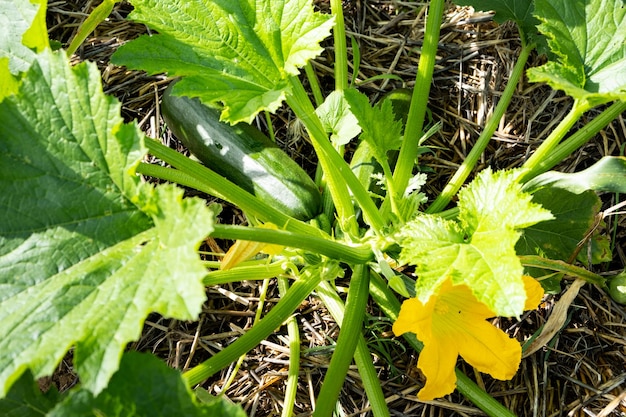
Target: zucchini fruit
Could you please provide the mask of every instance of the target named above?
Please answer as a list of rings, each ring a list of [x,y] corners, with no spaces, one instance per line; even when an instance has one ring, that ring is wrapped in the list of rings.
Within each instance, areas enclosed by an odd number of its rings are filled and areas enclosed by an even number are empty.
[[[197,99],[171,95],[171,86],[165,91],[162,101],[161,112],[170,130],[185,146],[196,157],[206,166],[280,211],[297,219],[306,221],[318,215],[321,209],[321,198],[319,190],[307,173],[281,149],[259,130],[245,123],[240,123],[233,126],[219,120],[219,111],[203,104]]]

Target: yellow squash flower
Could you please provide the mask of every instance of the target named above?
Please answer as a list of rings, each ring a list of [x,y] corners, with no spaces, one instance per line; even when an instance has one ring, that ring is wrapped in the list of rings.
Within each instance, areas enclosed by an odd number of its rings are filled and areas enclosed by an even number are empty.
[[[417,365],[426,378],[426,384],[418,393],[419,400],[431,400],[451,393],[456,387],[455,365],[459,355],[480,372],[488,373],[496,379],[505,380],[511,379],[517,371],[521,360],[521,346],[517,340],[509,338],[507,334],[486,321],[495,315],[489,308],[477,299],[466,285],[453,285],[449,278],[441,287],[437,295],[433,295],[424,305],[416,298],[407,299],[403,303],[397,320],[393,326],[394,334],[399,335],[409,332],[415,333],[424,346],[419,356]],[[539,283],[531,277],[523,276],[527,296],[525,309],[529,310],[537,307],[543,295],[543,291]]]

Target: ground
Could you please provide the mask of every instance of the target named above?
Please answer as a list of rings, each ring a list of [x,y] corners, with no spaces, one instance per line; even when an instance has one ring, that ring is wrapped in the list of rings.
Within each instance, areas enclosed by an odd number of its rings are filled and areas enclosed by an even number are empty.
[[[460,360],[458,367],[519,416],[626,416],[626,309],[609,298],[603,289],[587,284],[576,295],[570,279],[564,279],[561,292],[547,296],[540,308],[517,320],[494,320],[497,325],[521,341],[530,338],[560,306],[570,302],[565,323],[547,345],[523,359],[519,372],[512,381],[501,382],[477,373]],[[433,152],[424,154],[420,162],[431,171],[426,189],[429,196],[435,196],[468,153],[496,103],[521,48],[514,24],[495,24],[490,14],[450,5],[445,15],[430,102],[432,122],[442,122],[442,127],[428,143]],[[347,33],[358,43],[361,57],[358,76],[362,91],[374,100],[390,90],[413,85],[423,33],[425,4],[416,2],[345,0]],[[208,298],[199,322],[185,323],[154,316],[147,321],[141,339],[128,348],[154,352],[174,368],[184,370],[225,347],[251,326],[259,301],[260,284],[252,281],[207,289]],[[169,80],[164,76],[150,76],[111,65],[108,57],[122,43],[147,31],[145,27],[124,19],[132,8],[123,1],[87,40],[72,59],[95,61],[102,71],[105,91],[121,99],[126,120],[136,120],[147,134],[185,152],[160,120],[158,101]],[[416,394],[423,382],[416,368],[416,354],[392,335],[390,322],[371,305],[366,321],[366,335],[393,416],[462,416],[483,414],[478,408],[457,393],[428,404],[417,400]],[[509,108],[477,168],[508,168],[518,166],[564,115],[572,101],[546,86],[522,81]],[[247,356],[226,392],[229,399],[241,404],[250,416],[280,415],[288,358],[284,329],[280,329]],[[303,347],[299,390],[295,410],[298,415],[309,415],[339,330],[319,299],[312,295],[297,311]],[[621,116],[558,168],[565,171],[584,169],[603,155],[623,155],[626,139],[624,120]],[[67,46],[78,26],[99,1],[49,1],[48,22],[51,38]],[[308,171],[314,170],[315,157],[292,116],[282,109],[273,117],[281,146]],[[612,239],[614,246],[613,261],[593,268],[599,274],[612,274],[626,266],[626,215],[620,214],[605,218],[599,232]],[[344,415],[368,415],[368,406],[357,371],[351,369],[340,399]],[[326,92],[332,89],[332,45],[328,44],[325,52],[313,64]],[[43,387],[54,382],[62,391],[76,383],[69,354],[51,379],[40,381]],[[222,391],[231,370],[227,369],[202,385],[214,394]],[[239,224],[245,220],[237,210],[226,206],[221,221]],[[270,283],[265,310],[277,301],[278,293],[275,283]],[[208,241],[208,251],[226,250],[229,242]],[[618,196],[603,195],[604,210],[616,203]],[[533,55],[527,65],[534,66],[544,62],[541,56]],[[390,74],[394,77],[366,81],[380,74]],[[319,1],[315,4],[325,12],[328,8],[327,2]],[[584,116],[591,119],[597,111]],[[341,289],[347,282],[336,283]]]

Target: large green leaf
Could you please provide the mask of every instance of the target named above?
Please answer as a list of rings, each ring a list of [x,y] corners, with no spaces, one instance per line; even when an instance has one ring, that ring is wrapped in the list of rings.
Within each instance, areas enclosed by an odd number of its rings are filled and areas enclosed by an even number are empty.
[[[546,82],[555,89],[563,90],[569,95],[576,99],[588,101],[592,106],[610,101],[626,99],[626,10],[622,0],[535,0],[535,14],[541,20],[540,31],[548,38],[548,45],[558,59],[537,68],[531,68],[528,73],[530,80],[534,82]]]
[[[273,111],[280,106],[288,89],[288,77],[298,74],[299,68],[322,51],[318,43],[329,35],[333,22],[331,18],[314,11],[310,0],[174,0],[165,2],[160,0],[132,0],[134,10],[130,17],[158,31],[159,35],[142,37],[120,48],[113,57],[113,62],[153,73],[166,72],[171,76],[185,76],[174,88],[174,94],[196,97],[207,103],[220,101],[226,104],[221,117],[232,123],[251,120],[261,110]]]
[[[46,416],[51,417],[90,417],[96,415],[111,417],[169,417],[174,416],[197,417],[245,417],[245,414],[239,406],[228,404],[226,399],[222,398],[210,404],[204,404],[196,400],[194,394],[186,385],[180,373],[166,366],[163,361],[151,355],[131,352],[124,355],[119,371],[114,375],[108,388],[95,397],[90,392],[83,390],[70,393],[67,399]]]
[[[534,178],[524,185],[526,190],[535,190],[547,187],[558,187],[579,194],[587,190],[601,191],[626,194],[626,157],[616,156],[605,156],[588,168],[579,172],[571,173],[566,173],[555,171],[548,171]]]
[[[601,202],[597,195],[592,191],[581,192],[576,194],[563,188],[549,186],[536,191],[533,195],[533,201],[549,209],[555,217],[554,219],[526,228],[516,246],[517,253],[521,255],[539,255],[547,258],[569,262],[573,261],[572,257],[576,250],[580,250],[581,260],[586,263],[588,252],[588,247],[578,248],[595,223],[597,215],[601,207]],[[592,254],[600,260],[606,261],[606,257],[610,252],[608,242],[594,238],[592,242]],[[543,286],[550,290],[556,290],[559,284],[558,280],[542,280]],[[536,277],[550,275],[549,271],[531,268],[526,272]]]
[[[523,269],[515,250],[515,245],[521,234],[519,230],[552,218],[551,213],[531,201],[531,196],[521,191],[521,185],[515,180],[517,171],[504,171],[493,173],[488,168],[459,193],[459,221],[447,220],[435,215],[423,215],[406,224],[400,232],[401,253],[400,258],[401,262],[415,265],[418,278],[416,282],[416,295],[424,304],[444,281],[451,278],[454,284],[467,284],[479,300],[486,304],[496,315],[509,316],[519,316],[523,310],[526,296],[522,277]]]
[[[152,355],[135,352],[124,353],[119,370],[113,376],[108,387],[96,396],[81,387],[74,388],[62,397],[53,388],[43,395],[40,391],[30,372],[26,372],[11,389],[7,397],[0,400],[0,415],[8,417],[91,417],[96,416],[119,417],[167,417],[174,416],[197,417],[246,417],[245,412],[238,406],[228,402],[224,397],[216,398],[203,391],[201,396],[191,391],[178,371],[170,368],[160,359]]]
[[[152,311],[186,320],[198,317],[205,295],[201,280],[205,273],[196,251],[198,244],[212,229],[214,216],[201,200],[182,199],[182,191],[172,186],[153,187],[140,181],[132,170],[144,154],[140,133],[135,125],[122,124],[119,102],[102,94],[100,75],[95,65],[85,64],[70,67],[63,53],[44,52],[30,68],[17,95],[6,98],[0,105],[0,206],[4,210],[0,226],[0,390],[0,398],[28,367],[36,377],[50,374],[70,347],[74,346],[74,364],[84,387],[96,393],[104,388],[115,371],[126,343],[139,337],[144,318]]]

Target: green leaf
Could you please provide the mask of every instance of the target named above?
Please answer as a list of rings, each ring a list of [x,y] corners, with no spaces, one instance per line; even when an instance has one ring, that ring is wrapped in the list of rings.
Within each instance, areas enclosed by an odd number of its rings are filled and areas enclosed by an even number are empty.
[[[19,85],[19,81],[17,77],[11,74],[9,64],[10,66],[10,61],[8,57],[0,57],[0,80],[2,80],[2,83],[0,83],[0,102],[5,97],[13,94],[18,91]]]
[[[318,43],[329,35],[333,22],[330,16],[314,12],[310,0],[177,0],[168,2],[157,0],[132,0],[134,10],[130,17],[155,29],[159,35],[141,37],[120,48],[113,56],[113,62],[153,73],[166,72],[171,76],[185,76],[174,88],[174,94],[198,97],[205,103],[220,101],[225,105],[221,118],[233,124],[240,121],[250,122],[260,110],[274,111],[279,107],[288,92],[288,78],[299,73],[299,69],[323,50]]]
[[[575,194],[562,188],[552,187],[547,187],[536,191],[533,195],[533,201],[549,210],[554,215],[554,219],[526,228],[516,247],[517,253],[521,255],[539,255],[547,258],[572,262],[571,258],[580,243],[595,223],[597,215],[601,206],[601,202],[597,195],[591,191]],[[530,269],[526,272],[537,278],[551,273],[542,269]],[[603,251],[607,250],[606,243],[599,242],[600,246],[596,250]],[[580,253],[586,258],[588,249],[583,248]],[[550,288],[554,288],[555,282],[544,283]]]
[[[459,5],[471,6],[478,10],[491,11],[495,11],[494,20],[499,23],[502,23],[510,20],[516,22],[521,32],[524,39],[529,40],[536,36],[537,32],[536,26],[540,22],[533,16],[534,0],[455,0],[455,3]]]
[[[399,237],[402,248],[400,262],[415,265],[418,278],[416,282],[416,295],[424,304],[446,279],[451,278],[454,284],[467,284],[479,300],[487,305],[498,316],[518,316],[522,313],[526,296],[522,279],[523,268],[515,251],[515,245],[520,235],[519,229],[553,218],[549,212],[531,201],[531,196],[521,191],[521,185],[515,181],[519,171],[502,171],[493,173],[487,168],[459,193],[459,211],[458,222],[431,215],[422,215],[407,223],[402,229]]]
[[[564,173],[556,171],[549,171],[534,178],[525,185],[525,189],[531,191],[546,187],[555,187],[565,189],[574,193],[579,194],[587,190],[601,191],[626,194],[626,157],[616,156],[605,156],[590,167],[584,170],[574,173]]]
[[[47,0],[30,0],[30,4],[39,5],[37,13],[33,19],[32,24],[26,31],[23,36],[22,41],[25,46],[39,53],[50,46],[46,21]]]
[[[626,100],[626,11],[622,0],[535,0],[535,13],[541,22],[539,29],[548,38],[548,46],[557,57],[556,63],[552,61],[540,67],[532,68],[528,71],[529,80],[533,82],[546,82],[555,89],[561,90],[576,99],[586,101],[593,106],[615,100]]]
[[[326,131],[331,134],[330,138],[334,145],[338,146],[346,144],[361,132],[361,129],[356,118],[350,110],[350,106],[345,99],[343,91],[337,90],[327,96],[325,100],[316,110],[317,113]]]
[[[371,106],[367,97],[353,88],[344,92],[346,100],[349,103],[351,111],[356,118],[363,132],[360,137],[360,139],[370,144],[372,152],[377,161],[382,165],[389,165],[387,154],[390,150],[398,150],[402,142],[402,124],[396,118],[391,100],[385,100],[375,107]]]
[[[10,72],[14,75],[26,71],[34,60],[36,55],[36,51],[40,51],[48,46],[48,39],[46,30],[45,19],[46,2],[42,0],[0,0],[0,58],[8,57]]]
[[[62,398],[54,385],[45,393],[42,393],[37,383],[30,372],[26,371],[22,375],[13,385],[5,398],[0,399],[0,415],[6,417],[40,417],[46,415]]]
[[[31,2],[23,0],[0,0],[0,81],[0,102],[5,97],[17,92],[19,86],[18,75],[27,70],[36,55],[35,51],[40,51],[49,46],[45,20],[46,0],[32,0]]]
[[[179,372],[166,366],[163,361],[152,355],[135,352],[125,353],[120,365],[120,369],[113,377],[108,387],[96,397],[88,391],[83,389],[73,392],[46,417],[90,417],[94,416],[121,417],[167,417],[174,416],[197,417],[246,417],[240,406],[229,404],[222,398],[210,404],[203,404],[196,400],[193,392],[188,388]]]
[[[518,230],[554,218],[548,211],[533,201],[532,195],[522,191],[522,185],[515,180],[519,172],[517,170],[493,172],[488,168],[476,176],[470,185],[461,189],[458,195],[459,219],[463,226],[465,231],[472,235],[483,233],[488,233],[502,229]]]
[[[85,388],[97,393],[104,388],[115,371],[126,343],[139,337],[143,321],[151,311],[185,320],[197,318],[205,297],[202,279],[206,272],[195,252],[199,243],[212,229],[214,216],[200,199],[182,199],[182,190],[169,186],[154,188],[134,175],[134,168],[143,156],[142,136],[136,126],[123,124],[118,101],[102,93],[100,74],[94,64],[81,64],[70,68],[65,54],[48,52],[42,54],[27,73],[18,95],[9,97],[0,103],[0,204],[3,208],[3,220],[0,224],[0,340],[0,398],[28,367],[36,378],[51,374],[67,350],[74,345],[74,365]]]

